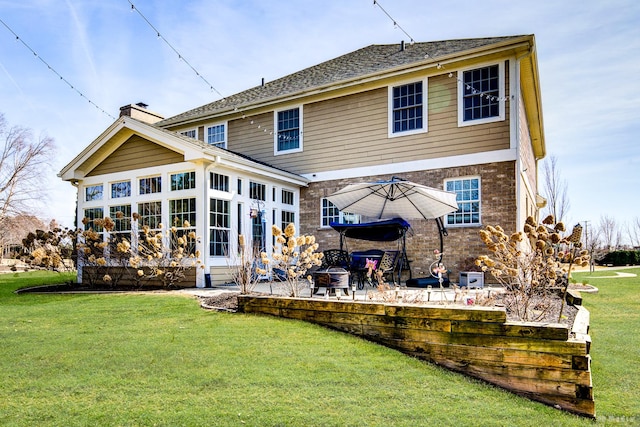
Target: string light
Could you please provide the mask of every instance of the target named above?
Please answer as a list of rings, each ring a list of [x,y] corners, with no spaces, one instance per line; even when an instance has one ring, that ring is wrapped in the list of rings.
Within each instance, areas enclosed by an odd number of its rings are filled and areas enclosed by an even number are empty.
[[[477,95],[493,102],[503,102],[514,98],[513,95],[510,97],[506,96],[502,97],[497,97],[499,96],[492,95],[488,92],[481,91],[475,88],[471,85],[465,82],[461,79],[456,77],[456,80],[460,83],[464,85],[464,87],[474,95]],[[449,78],[453,78],[454,74],[451,72],[449,72],[448,75]]]
[[[86,99],[90,104],[113,120],[116,118],[114,117],[96,104],[90,99],[86,96],[73,85],[65,78],[60,74],[43,58],[33,49],[21,38],[0,18],[0,22],[15,36],[16,41],[18,41],[34,55],[38,59],[52,72],[61,80],[82,97]]]
[[[219,91],[196,70],[194,66],[193,66],[178,51],[160,32],[146,17],[132,2],[131,0],[128,0],[131,6],[131,10],[137,12],[140,16],[155,32],[158,38],[162,40],[171,49],[172,49],[179,59],[192,69],[192,70],[203,82],[209,86],[210,90],[216,93],[223,99],[226,97],[219,92]]]
[[[415,42],[413,38],[399,25],[395,19],[391,17],[391,16],[382,6],[377,0],[373,0],[373,5],[379,7],[381,11],[385,13],[388,18],[393,22],[394,28],[400,29],[410,40],[410,44],[413,45]]]

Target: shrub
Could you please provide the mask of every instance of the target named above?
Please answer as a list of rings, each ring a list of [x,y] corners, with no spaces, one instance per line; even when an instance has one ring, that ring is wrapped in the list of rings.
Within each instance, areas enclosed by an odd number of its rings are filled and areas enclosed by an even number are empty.
[[[640,265],[640,251],[625,250],[623,251],[615,251],[607,253],[604,257],[598,260],[598,264],[603,265],[623,266],[626,265]]]
[[[582,228],[578,224],[569,235],[564,237],[560,234],[566,230],[562,222],[555,224],[554,218],[550,215],[538,226],[532,217],[527,218],[523,232],[516,232],[508,236],[500,226],[488,226],[480,232],[481,238],[491,253],[490,256],[480,256],[476,262],[481,269],[490,273],[505,289],[504,301],[506,308],[518,318],[525,321],[535,321],[544,318],[555,300],[553,293],[560,289],[564,295],[568,286],[571,269],[574,264],[587,265],[589,257],[587,250],[582,250],[580,241]]]
[[[321,252],[315,252],[319,246],[315,241],[315,236],[309,235],[304,235],[296,236],[296,231],[294,223],[289,223],[283,232],[280,228],[275,225],[272,226],[272,233],[276,240],[276,244],[273,249],[272,260],[269,259],[266,253],[261,253],[261,261],[268,269],[257,269],[257,274],[267,274],[269,269],[272,276],[277,275],[281,280],[286,292],[293,297],[298,297],[301,291],[307,283],[303,280],[308,270],[314,266],[321,266],[323,255]],[[305,277],[310,283],[311,277]]]

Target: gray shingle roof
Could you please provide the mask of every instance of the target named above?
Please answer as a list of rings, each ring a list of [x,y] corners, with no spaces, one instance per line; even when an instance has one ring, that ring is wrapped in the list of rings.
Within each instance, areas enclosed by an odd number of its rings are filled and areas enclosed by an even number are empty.
[[[253,104],[291,95],[332,84],[382,72],[421,62],[432,62],[442,57],[519,38],[523,36],[498,37],[452,40],[407,44],[404,50],[400,50],[400,44],[384,45],[371,45],[294,73],[281,78],[227,97],[185,112],[156,123],[160,127],[169,126],[214,114],[241,108]]]

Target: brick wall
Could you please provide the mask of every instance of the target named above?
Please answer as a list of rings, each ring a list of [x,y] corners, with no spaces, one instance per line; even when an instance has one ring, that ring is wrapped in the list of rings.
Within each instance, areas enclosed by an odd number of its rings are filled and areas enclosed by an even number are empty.
[[[472,176],[481,176],[481,225],[501,225],[508,234],[516,230],[516,199],[515,162],[511,161],[452,168],[404,173],[400,177],[418,183],[437,188],[443,188],[444,179]],[[351,183],[373,181],[392,178],[389,176],[369,176],[358,179],[346,179],[312,183],[301,191],[300,209],[301,217],[301,233],[315,235],[321,250],[339,247],[339,234],[333,229],[324,229],[320,227],[321,199]],[[439,248],[439,237],[435,220],[418,220],[410,219],[412,234],[407,237],[406,246],[408,257],[411,261],[413,278],[429,275],[429,266],[434,259],[433,250]],[[447,227],[448,235],[444,239],[445,265],[451,272],[450,280],[458,282],[458,272],[465,259],[487,253],[478,235],[481,227],[473,227]],[[348,247],[350,251],[375,248],[386,249],[396,249],[396,242],[370,242],[348,239]],[[484,277],[486,281],[491,282],[490,277]]]

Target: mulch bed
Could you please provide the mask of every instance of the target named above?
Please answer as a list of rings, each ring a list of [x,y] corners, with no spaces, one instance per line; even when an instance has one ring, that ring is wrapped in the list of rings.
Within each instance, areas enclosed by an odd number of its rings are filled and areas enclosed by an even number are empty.
[[[214,296],[208,297],[199,297],[201,306],[206,309],[221,311],[237,312],[238,306],[238,293],[234,292],[226,292]]]

